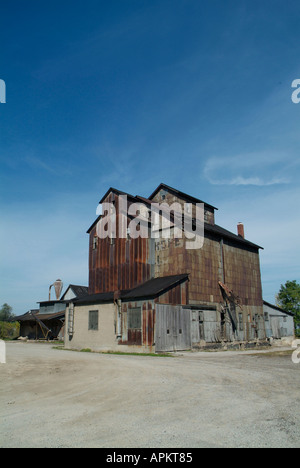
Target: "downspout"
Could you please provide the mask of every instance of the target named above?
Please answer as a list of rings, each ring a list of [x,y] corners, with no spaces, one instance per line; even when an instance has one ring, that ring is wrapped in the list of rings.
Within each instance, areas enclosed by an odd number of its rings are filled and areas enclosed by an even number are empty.
[[[224,244],[223,237],[220,242],[220,247],[221,265],[222,283],[225,284],[226,284],[225,277],[225,270],[224,253],[224,247],[223,249]]]
[[[74,334],[74,303],[72,302],[69,303],[68,320],[68,329],[67,331],[69,336],[69,340],[71,340]]]
[[[226,313],[228,305],[222,292],[222,294],[225,304],[225,306],[221,305],[221,337],[222,341],[224,341],[226,336]],[[221,268],[221,271],[222,283],[225,284],[225,274],[224,253],[224,243],[223,238],[221,238],[220,245]]]
[[[121,317],[121,311],[122,303],[121,299],[118,299],[117,302],[117,338],[119,341],[122,337]]]

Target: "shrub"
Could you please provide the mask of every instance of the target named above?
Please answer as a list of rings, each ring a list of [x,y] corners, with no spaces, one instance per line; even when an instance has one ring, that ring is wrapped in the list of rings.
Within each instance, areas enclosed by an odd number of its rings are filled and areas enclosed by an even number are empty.
[[[20,328],[20,324],[17,322],[0,322],[0,339],[12,340],[18,337],[19,335]]]

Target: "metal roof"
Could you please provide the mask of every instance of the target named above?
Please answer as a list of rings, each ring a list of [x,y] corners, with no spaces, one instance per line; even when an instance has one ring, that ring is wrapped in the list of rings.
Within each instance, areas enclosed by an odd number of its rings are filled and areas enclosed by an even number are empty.
[[[147,204],[151,205],[154,201],[152,199],[159,190],[164,189],[168,190],[172,192],[182,198],[193,203],[203,203],[207,206],[215,210],[219,209],[215,207],[187,194],[169,186],[163,183],[161,183],[151,195],[148,199],[140,196],[134,196],[111,187],[106,193],[100,202],[101,204],[111,191],[119,195],[125,195],[132,199],[136,201],[142,201]],[[257,249],[263,249],[263,247],[251,242],[246,239],[227,230],[215,224],[205,223],[205,231],[216,235],[221,238],[226,238],[237,242],[249,247]],[[102,216],[101,214],[94,222],[90,227],[87,232],[88,234],[101,218]]]
[[[72,290],[76,296],[77,297],[84,296],[88,294],[88,286],[75,285],[71,284],[67,287],[67,288],[63,295],[62,294],[61,300],[64,300],[64,298],[69,289],[73,289]]]
[[[188,280],[189,274],[182,274],[180,275],[175,275],[164,277],[154,278],[130,290],[120,291],[119,295],[120,299],[125,301],[134,299],[143,298],[154,298],[162,294],[172,288],[183,282]],[[76,304],[109,302],[113,302],[115,297],[115,292],[111,292],[101,293],[96,294],[88,295],[84,297],[77,298],[72,301]]]
[[[163,293],[181,283],[188,280],[189,274],[182,274],[180,275],[176,275],[164,277],[156,278],[152,279],[133,289],[122,297],[123,300],[145,297],[154,297],[158,296]]]
[[[150,200],[156,195],[159,190],[164,189],[172,192],[182,198],[188,201],[190,201],[194,203],[203,203],[208,207],[215,209],[213,210],[218,210],[218,208],[199,199],[180,191],[163,183],[161,183],[150,196],[149,198]]]
[[[263,301],[263,304],[275,310],[279,311],[283,313],[291,316],[294,317],[295,314],[291,312],[289,312],[281,308],[266,301]]]
[[[14,317],[14,321],[35,321],[36,319],[37,318],[46,321],[55,319],[64,318],[65,314],[65,311],[60,312],[53,314],[39,314],[38,312],[34,313],[30,311],[25,314],[17,317]]]
[[[235,234],[215,224],[214,225],[207,223],[206,222],[204,228],[206,232],[210,232],[220,237],[221,238],[225,238],[247,245],[256,249],[262,249],[263,251],[263,247],[260,246],[249,241],[241,236]]]

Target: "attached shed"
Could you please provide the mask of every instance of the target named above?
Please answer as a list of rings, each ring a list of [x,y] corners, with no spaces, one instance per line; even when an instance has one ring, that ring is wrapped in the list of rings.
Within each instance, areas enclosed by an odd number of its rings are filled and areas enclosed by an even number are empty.
[[[181,315],[187,315],[182,306],[187,304],[188,288],[188,274],[158,278],[154,278],[130,290],[93,294],[74,300],[67,305],[66,320],[67,328],[65,338],[65,347],[72,349],[90,348],[94,350],[123,350],[134,349],[141,352],[155,352],[161,336],[158,330],[163,330],[167,334],[167,325],[164,316],[159,313],[161,307],[165,305],[174,312],[177,304],[183,304],[177,307]],[[178,323],[178,334],[186,334],[175,347],[179,349],[191,349],[190,328],[185,328]],[[172,337],[174,335],[172,327]]]
[[[13,319],[20,323],[20,337],[26,337],[33,340],[46,339],[52,339],[63,338],[63,330],[65,315],[65,310],[56,313],[48,314],[47,313],[41,314],[39,310],[31,310],[25,314],[17,317]]]
[[[67,289],[60,300],[51,300],[38,302],[39,306],[39,309],[34,309],[29,311],[25,314],[17,317],[13,320],[20,322],[20,337],[27,337],[30,339],[64,339],[65,312],[68,301],[77,298],[88,295],[88,287],[75,285],[69,285]]]
[[[263,303],[264,317],[266,333],[267,337],[270,338],[279,339],[289,337],[294,337],[295,332],[294,329],[294,315],[274,305],[264,301]]]

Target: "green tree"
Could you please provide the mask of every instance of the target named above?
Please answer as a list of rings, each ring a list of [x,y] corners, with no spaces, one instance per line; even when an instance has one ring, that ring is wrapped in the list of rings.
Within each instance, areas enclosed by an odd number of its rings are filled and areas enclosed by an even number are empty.
[[[284,286],[282,284],[280,290],[277,296],[277,302],[280,307],[288,312],[293,313],[294,315],[295,326],[297,335],[300,335],[300,284],[295,280],[293,281],[287,281]]]
[[[9,321],[14,318],[14,314],[12,312],[12,307],[6,303],[4,304],[3,304],[0,310],[0,321]]]

